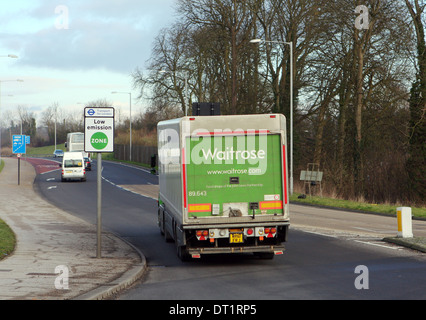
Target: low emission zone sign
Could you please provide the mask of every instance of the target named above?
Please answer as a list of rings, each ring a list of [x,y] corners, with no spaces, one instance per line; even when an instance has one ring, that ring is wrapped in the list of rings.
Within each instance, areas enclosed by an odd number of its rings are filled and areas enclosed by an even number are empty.
[[[84,125],[85,129],[84,152],[113,152],[114,140],[114,108],[110,107],[98,108],[85,107],[84,112]]]

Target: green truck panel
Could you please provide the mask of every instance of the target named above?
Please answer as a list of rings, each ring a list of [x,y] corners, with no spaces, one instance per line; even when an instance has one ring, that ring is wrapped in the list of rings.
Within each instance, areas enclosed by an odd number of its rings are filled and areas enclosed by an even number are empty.
[[[200,137],[197,142],[187,137],[186,159],[192,159],[186,166],[188,207],[188,217],[198,217],[240,215],[278,214],[283,215],[283,198],[282,171],[283,155],[281,151],[281,141],[279,135],[257,134],[253,135],[233,136],[216,136]],[[250,203],[258,202],[250,208]],[[232,203],[238,203],[234,209]]]

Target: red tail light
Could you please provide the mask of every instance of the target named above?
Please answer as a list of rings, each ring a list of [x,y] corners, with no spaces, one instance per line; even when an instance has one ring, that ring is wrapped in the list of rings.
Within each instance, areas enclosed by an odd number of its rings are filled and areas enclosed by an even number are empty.
[[[197,230],[196,233],[197,239],[200,240],[204,240],[208,239],[208,230]]]
[[[277,231],[277,228],[275,227],[265,227],[264,230],[264,232],[267,238],[269,238],[274,237]]]

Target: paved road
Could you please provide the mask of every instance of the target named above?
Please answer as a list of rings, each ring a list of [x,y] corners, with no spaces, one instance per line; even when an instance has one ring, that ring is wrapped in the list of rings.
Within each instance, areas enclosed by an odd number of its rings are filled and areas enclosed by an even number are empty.
[[[397,221],[396,217],[373,214],[361,213],[357,213],[341,210],[326,209],[303,205],[291,204],[291,219],[293,225],[303,229],[326,234],[340,236],[346,233],[351,236],[356,235],[367,237],[373,237],[377,238],[392,237],[397,235]],[[412,226],[413,234],[418,237],[426,237],[426,220],[412,220]]]
[[[310,208],[302,210],[300,206],[290,206],[293,212],[291,229],[285,254],[272,260],[260,260],[250,255],[238,256],[209,256],[187,263],[181,262],[176,256],[174,243],[165,243],[156,224],[156,200],[126,190],[142,189],[147,193],[152,192],[157,178],[143,170],[104,161],[103,204],[103,226],[125,238],[143,252],[147,260],[149,271],[137,285],[122,294],[118,299],[209,299],[220,300],[239,299],[268,300],[281,299],[426,299],[426,255],[382,242],[375,232],[378,227],[364,220],[368,216],[351,213],[349,217],[360,217],[358,224],[350,224],[351,231],[345,227],[338,233],[339,219],[332,216],[327,219],[322,216],[332,214]],[[40,192],[51,202],[93,223],[96,219],[96,163],[92,172],[88,173],[87,182],[61,183],[59,171],[48,172],[38,176],[36,182]],[[360,274],[355,272],[357,266],[366,266],[368,270],[369,289],[359,290],[355,287],[355,281]],[[388,235],[396,228],[389,221],[389,229],[379,230]],[[304,232],[307,222],[315,222],[315,227],[309,226],[308,232]],[[346,219],[343,213],[338,213],[343,223]]]

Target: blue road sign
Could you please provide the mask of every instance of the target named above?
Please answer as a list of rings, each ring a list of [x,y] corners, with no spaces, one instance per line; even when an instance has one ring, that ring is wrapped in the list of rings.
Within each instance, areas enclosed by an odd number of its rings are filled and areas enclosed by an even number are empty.
[[[26,140],[25,135],[13,135],[12,139],[13,153],[17,154],[20,153],[25,154],[26,152]]]

